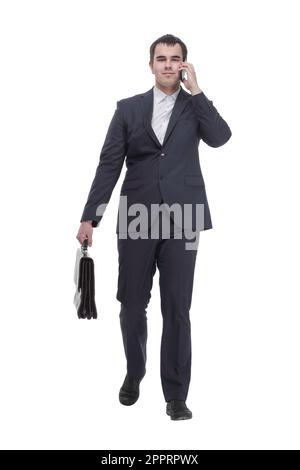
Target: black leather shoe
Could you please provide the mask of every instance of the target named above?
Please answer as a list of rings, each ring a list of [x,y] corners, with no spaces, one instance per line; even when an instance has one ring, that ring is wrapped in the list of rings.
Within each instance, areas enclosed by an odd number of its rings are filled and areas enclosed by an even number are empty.
[[[172,420],[178,420],[191,419],[192,417],[192,412],[188,409],[184,400],[171,400],[167,402],[166,411],[167,415],[169,415]]]
[[[128,406],[132,405],[138,400],[139,396],[139,386],[141,381],[143,377],[139,378],[133,378],[126,375],[125,379],[121,388],[119,392],[119,400],[121,404]]]

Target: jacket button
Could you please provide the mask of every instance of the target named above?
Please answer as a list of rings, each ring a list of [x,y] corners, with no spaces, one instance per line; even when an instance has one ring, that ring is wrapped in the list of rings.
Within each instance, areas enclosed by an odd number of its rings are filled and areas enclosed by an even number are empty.
[[[165,153],[161,153],[161,156],[165,156]]]

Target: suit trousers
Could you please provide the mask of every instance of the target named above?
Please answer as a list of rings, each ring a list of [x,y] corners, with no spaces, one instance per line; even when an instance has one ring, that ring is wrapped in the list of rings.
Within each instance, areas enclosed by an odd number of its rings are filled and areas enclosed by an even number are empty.
[[[191,325],[189,312],[191,306],[195,266],[200,232],[198,234],[196,248],[186,250],[186,243],[197,239],[186,238],[183,232],[181,238],[174,238],[174,226],[172,222],[169,238],[164,238],[160,225],[158,238],[142,238],[132,239],[128,233],[125,239],[118,237],[119,268],[117,298],[121,304],[121,308],[119,316],[124,348],[127,364],[127,374],[138,379],[146,374],[147,346],[147,314],[146,310],[150,299],[154,275],[157,267],[159,271],[159,284],[163,324],[160,354],[160,374],[163,393],[166,401],[174,399],[186,400],[191,376]]]

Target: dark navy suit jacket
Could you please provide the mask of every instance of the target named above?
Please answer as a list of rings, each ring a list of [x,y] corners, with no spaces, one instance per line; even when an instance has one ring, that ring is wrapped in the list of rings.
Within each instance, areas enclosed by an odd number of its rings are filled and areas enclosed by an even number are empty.
[[[151,126],[153,107],[153,87],[147,92],[117,101],[117,106],[109,126],[101,152],[99,162],[82,216],[80,221],[93,220],[92,226],[97,228],[103,215],[97,215],[97,207],[101,204],[109,202],[111,195],[120,175],[125,158],[127,170],[121,189],[120,195],[126,195],[128,208],[133,203],[143,203],[150,210],[151,204],[159,204],[163,201],[170,205],[177,203],[183,208],[183,204],[193,204],[193,217],[190,228],[195,231],[195,204],[204,204],[204,224],[202,230],[212,229],[211,216],[206,194],[205,184],[200,165],[198,148],[201,138],[208,146],[217,147],[224,145],[232,135],[230,128],[214,106],[212,101],[207,98],[203,91],[195,95],[191,95],[180,86],[180,91],[175,102],[162,146],[158,140]],[[119,217],[115,231],[119,234]],[[128,224],[133,218],[128,216]]]

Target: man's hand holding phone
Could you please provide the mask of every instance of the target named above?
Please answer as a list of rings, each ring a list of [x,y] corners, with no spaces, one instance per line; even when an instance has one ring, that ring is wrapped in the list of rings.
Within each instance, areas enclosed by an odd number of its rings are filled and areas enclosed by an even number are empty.
[[[192,95],[197,94],[202,92],[197,82],[197,80],[196,73],[192,64],[187,62],[182,62],[178,69],[180,73],[181,80],[186,88],[190,91]],[[185,74],[185,77],[182,75]]]

